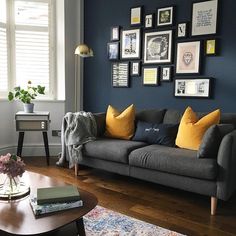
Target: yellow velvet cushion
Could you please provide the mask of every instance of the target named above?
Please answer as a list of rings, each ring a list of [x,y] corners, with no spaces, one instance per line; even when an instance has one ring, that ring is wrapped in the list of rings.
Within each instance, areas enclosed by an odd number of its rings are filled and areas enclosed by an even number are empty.
[[[197,116],[193,110],[192,111],[191,107],[187,107],[187,108],[184,113],[180,123],[177,135],[176,141],[176,145],[179,147],[194,150],[198,150],[202,140],[204,134],[209,127],[215,124],[218,124],[220,120],[220,111],[219,109],[212,112],[203,117],[199,120]]]
[[[135,115],[135,109],[133,104],[132,104],[122,112],[120,112],[113,107],[109,105],[107,110],[106,117],[106,127],[105,136],[110,137],[116,138],[129,140],[134,135],[135,123],[134,125]]]

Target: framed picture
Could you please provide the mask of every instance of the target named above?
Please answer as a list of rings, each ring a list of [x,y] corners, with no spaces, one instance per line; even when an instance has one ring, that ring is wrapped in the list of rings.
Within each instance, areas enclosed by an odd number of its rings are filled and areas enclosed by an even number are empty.
[[[143,68],[143,85],[156,86],[158,86],[159,82],[159,68],[157,67],[154,67],[150,68]]]
[[[140,62],[131,62],[131,76],[140,76]]]
[[[170,66],[163,66],[161,70],[162,74],[161,72],[161,81],[166,82],[171,82],[172,80],[172,67]]]
[[[217,26],[218,6],[218,0],[209,0],[211,1],[206,1],[193,3],[192,8],[192,36],[207,35],[216,34],[217,30]]]
[[[183,42],[177,43],[177,49],[176,68],[176,74],[199,74],[200,72],[200,54],[201,42],[199,41],[192,41],[190,42]]]
[[[167,31],[149,32],[144,34],[144,63],[148,63],[152,64],[153,63],[171,63],[172,59],[172,29]]]
[[[147,29],[155,27],[154,26],[154,14],[148,14],[146,15],[145,16],[145,28]]]
[[[218,54],[217,45],[217,40],[215,39],[208,39],[206,40],[205,41],[205,55],[208,56],[214,56]]]
[[[121,54],[121,58],[124,59],[140,59],[141,49],[141,44],[140,29],[132,29],[130,30],[123,30],[122,33],[122,41]]]
[[[107,45],[107,49],[108,59],[111,60],[118,60],[119,58],[119,42],[111,42],[113,43],[108,43]]]
[[[211,79],[212,78],[199,78],[195,79],[175,79],[174,94],[175,97],[193,97],[204,98],[208,98],[210,97]]]
[[[131,26],[138,26],[142,24],[142,8],[144,7],[140,6],[136,6],[138,7],[134,7],[130,9],[130,22]]]
[[[172,6],[170,7],[168,7],[157,9],[157,26],[168,26],[173,25],[173,19],[174,11],[174,7]]]
[[[112,63],[111,73],[112,75],[112,86],[115,87],[129,87],[129,63],[127,62],[118,62],[116,63]]]
[[[182,23],[178,23],[177,32],[177,37],[180,38],[186,38],[188,34],[188,23],[186,22],[180,22]]]
[[[113,26],[115,27],[111,27],[111,41],[118,41],[120,38],[120,26]]]

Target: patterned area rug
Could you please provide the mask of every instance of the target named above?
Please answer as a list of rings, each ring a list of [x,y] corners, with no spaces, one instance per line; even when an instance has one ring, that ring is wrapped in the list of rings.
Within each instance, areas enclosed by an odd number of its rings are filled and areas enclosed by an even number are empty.
[[[182,236],[182,234],[160,227],[130,217],[110,210],[102,207],[98,206],[90,212],[84,217],[84,221],[86,233],[86,236],[160,236]]]

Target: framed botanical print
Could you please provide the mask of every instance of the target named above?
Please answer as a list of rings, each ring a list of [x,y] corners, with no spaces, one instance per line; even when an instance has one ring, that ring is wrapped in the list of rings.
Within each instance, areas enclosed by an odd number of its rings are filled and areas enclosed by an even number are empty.
[[[174,94],[175,97],[187,97],[204,98],[208,98],[210,97],[211,87],[211,78],[198,78],[194,79],[190,78],[185,78],[183,79],[175,79]]]
[[[176,70],[176,74],[199,74],[200,72],[200,56],[201,42],[199,41],[193,41],[189,42],[183,42],[177,43]]]
[[[152,86],[158,86],[159,84],[159,68],[157,67],[151,67],[153,68],[149,67],[151,68],[143,68],[143,85]]]
[[[210,35],[218,33],[217,32],[217,27],[218,7],[218,0],[209,0],[211,1],[206,1],[193,3],[192,8],[192,36],[206,35]]]
[[[111,42],[113,43],[108,43],[107,46],[108,59],[111,60],[118,60],[119,58],[119,42]]]
[[[140,62],[131,62],[131,76],[140,76]]]
[[[168,7],[157,9],[157,26],[168,26],[173,25],[174,9],[174,8],[175,7],[171,6],[169,7]]]
[[[111,41],[118,41],[120,38],[120,26],[113,26],[115,27],[111,27]]]
[[[171,82],[172,80],[172,66],[163,66],[161,70],[162,74],[161,72],[161,81],[164,82]]]
[[[115,63],[112,63],[111,67],[112,85],[114,87],[129,87],[129,63],[127,62],[119,62]]]
[[[132,29],[130,30],[123,30],[122,33],[122,39],[121,54],[121,58],[124,59],[140,59],[141,53],[141,44],[140,29]]]
[[[217,40],[215,39],[208,39],[206,40],[205,41],[205,55],[208,56],[214,56],[218,54],[217,45],[218,47],[217,42]]]
[[[146,29],[153,28],[154,24],[154,14],[148,14],[146,15],[145,16],[145,27]]]
[[[150,64],[157,63],[171,63],[172,59],[172,30],[168,30],[168,31],[147,32],[144,36],[144,63],[148,64],[149,62]]]
[[[178,23],[177,32],[177,37],[180,38],[186,38],[188,34],[188,23],[186,22],[180,22],[182,23]]]
[[[130,22],[131,26],[138,26],[142,24],[142,8],[144,7],[140,6],[135,7],[131,8],[130,13]]]

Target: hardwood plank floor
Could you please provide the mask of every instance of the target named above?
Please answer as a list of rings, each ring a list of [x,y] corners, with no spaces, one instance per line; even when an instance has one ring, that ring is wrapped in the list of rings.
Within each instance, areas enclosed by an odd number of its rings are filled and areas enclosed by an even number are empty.
[[[226,235],[236,235],[236,194],[227,202],[219,201],[216,216],[210,216],[210,197],[207,197],[147,182],[103,171],[85,167],[79,170],[79,177],[74,177],[74,170],[70,170],[66,168],[60,168],[55,165],[56,159],[51,157],[51,165],[47,167],[45,157],[23,157],[28,170],[56,178],[67,183],[75,185],[82,189],[86,190],[95,194],[99,201],[99,205],[156,225],[188,235],[210,235],[215,236]]]

